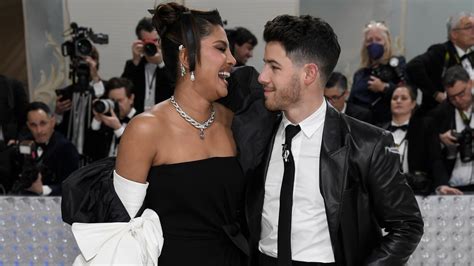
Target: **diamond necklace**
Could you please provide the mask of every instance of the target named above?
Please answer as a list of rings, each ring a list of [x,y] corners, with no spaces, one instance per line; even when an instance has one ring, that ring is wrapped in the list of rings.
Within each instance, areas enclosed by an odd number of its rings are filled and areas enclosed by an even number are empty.
[[[174,96],[171,96],[170,101],[171,103],[175,108],[179,115],[189,123],[196,128],[200,130],[200,134],[199,135],[202,140],[204,140],[204,130],[211,126],[211,125],[214,121],[215,117],[215,111],[213,106],[211,103],[211,113],[209,118],[204,123],[200,123],[191,117],[185,112],[184,112],[175,100]]]

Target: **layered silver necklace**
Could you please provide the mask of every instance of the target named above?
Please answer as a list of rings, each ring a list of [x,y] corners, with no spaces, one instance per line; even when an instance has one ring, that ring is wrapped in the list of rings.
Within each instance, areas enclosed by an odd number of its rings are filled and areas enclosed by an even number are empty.
[[[171,96],[170,101],[172,105],[173,105],[180,116],[186,121],[196,128],[200,130],[200,134],[199,135],[202,140],[204,140],[204,130],[211,126],[211,125],[214,121],[215,117],[215,111],[213,106],[211,103],[211,113],[209,118],[205,122],[201,123],[197,122],[196,120],[191,117],[185,112],[182,109],[175,100],[174,96]]]

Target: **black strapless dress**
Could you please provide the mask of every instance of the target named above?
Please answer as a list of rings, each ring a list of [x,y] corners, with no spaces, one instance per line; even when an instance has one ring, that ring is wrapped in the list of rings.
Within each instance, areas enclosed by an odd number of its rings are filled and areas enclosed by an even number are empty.
[[[186,266],[191,265],[224,266],[245,265],[247,259],[245,253],[247,249],[245,240],[240,232],[238,222],[242,215],[244,188],[244,179],[240,165],[236,157],[216,157],[208,159],[151,167],[148,177],[149,186],[145,200],[145,206],[156,211],[160,218],[164,236],[164,245],[159,260],[159,266]]]

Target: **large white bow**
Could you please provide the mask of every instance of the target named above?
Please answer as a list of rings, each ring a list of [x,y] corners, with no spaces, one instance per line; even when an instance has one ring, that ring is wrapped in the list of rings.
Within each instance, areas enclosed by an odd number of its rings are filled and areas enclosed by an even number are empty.
[[[80,250],[82,254],[75,259],[73,265],[111,265],[118,264],[141,265],[158,265],[158,260],[163,244],[163,234],[159,217],[152,209],[146,209],[141,216],[133,219],[127,223],[122,222],[110,223],[73,223],[72,227],[72,231]]]

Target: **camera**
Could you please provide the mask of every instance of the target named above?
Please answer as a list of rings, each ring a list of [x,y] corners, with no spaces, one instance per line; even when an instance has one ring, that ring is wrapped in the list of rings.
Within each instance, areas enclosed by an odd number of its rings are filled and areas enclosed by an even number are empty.
[[[119,107],[118,103],[110,99],[101,99],[94,102],[92,107],[95,112],[102,114],[110,113],[112,109],[118,116],[119,114]]]
[[[96,34],[91,28],[80,27],[74,22],[70,24],[71,30],[71,40],[65,41],[62,45],[62,55],[65,57],[69,56],[71,60],[69,78],[72,80],[73,84],[79,84],[78,89],[83,92],[89,88],[90,73],[88,64],[83,58],[83,57],[92,55],[93,51],[93,46],[91,41],[97,44],[108,44],[108,35],[100,33]]]
[[[464,130],[458,133],[458,132],[453,131],[452,134],[457,140],[458,144],[458,150],[460,154],[461,161],[465,163],[474,160],[474,154],[472,142],[473,136],[473,131],[470,127],[466,127]]]
[[[150,57],[154,56],[157,52],[158,51],[156,46],[154,42],[152,41],[146,41],[145,40],[143,49],[145,54],[146,55]]]
[[[389,63],[385,65],[380,65],[377,67],[372,69],[371,74],[371,75],[375,76],[384,82],[391,82],[397,84],[405,80],[404,72],[402,66],[404,62],[402,61],[403,59],[399,57],[390,57]]]
[[[80,27],[74,22],[70,24],[72,32],[71,34],[72,40],[67,41],[62,44],[62,52],[63,56],[69,56],[72,58],[87,56],[91,55],[93,48],[92,44],[89,39],[93,42],[97,44],[108,44],[108,35],[100,33],[96,34],[91,28]]]

